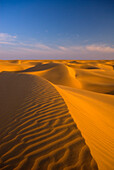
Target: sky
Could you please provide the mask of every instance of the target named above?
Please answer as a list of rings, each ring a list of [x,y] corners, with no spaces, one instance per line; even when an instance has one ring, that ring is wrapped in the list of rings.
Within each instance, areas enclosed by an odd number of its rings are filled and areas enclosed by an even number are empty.
[[[70,59],[83,60],[90,59],[88,60],[105,59],[114,59],[114,0],[0,0],[0,59],[58,59]]]

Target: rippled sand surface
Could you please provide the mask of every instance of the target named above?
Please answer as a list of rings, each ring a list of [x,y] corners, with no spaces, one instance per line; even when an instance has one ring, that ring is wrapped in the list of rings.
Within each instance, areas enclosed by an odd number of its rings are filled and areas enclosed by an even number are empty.
[[[1,59],[0,64],[0,169],[8,170],[12,169],[19,170],[78,170],[94,170],[98,169],[103,170],[113,170],[114,154],[114,114],[114,61],[79,61],[63,60],[59,61],[51,60],[20,60],[2,61]]]

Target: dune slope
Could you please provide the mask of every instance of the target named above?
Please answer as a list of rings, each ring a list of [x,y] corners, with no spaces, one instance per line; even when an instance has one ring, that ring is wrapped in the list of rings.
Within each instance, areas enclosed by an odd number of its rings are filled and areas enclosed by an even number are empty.
[[[114,168],[114,134],[114,126],[113,122],[114,118],[114,96],[104,94],[96,93],[78,89],[62,86],[56,86],[57,89],[60,93],[64,99],[72,116],[78,127],[81,131],[83,136],[84,136],[86,142],[90,148],[92,155],[96,161],[100,170],[113,170]]]
[[[78,169],[82,170],[87,169],[98,169],[96,163],[92,157],[90,151],[88,147],[85,143],[85,141],[71,116],[65,103],[63,99],[54,86],[44,79],[38,76],[21,74],[14,73],[8,72],[2,72],[0,75],[0,114],[0,169],[8,170],[12,169],[29,170],[29,169],[36,170],[59,170]]]
[[[10,170],[14,169],[51,170],[67,170],[65,169],[74,170],[89,170],[93,169],[106,170],[114,170],[114,125],[114,114],[113,116],[114,108],[114,60],[110,61],[106,60],[94,61],[56,60],[16,60],[6,61],[0,60],[0,169]]]
[[[37,64],[35,67],[25,70],[21,71],[21,73],[31,74],[40,76],[46,79],[54,84],[59,84],[63,85],[77,88],[81,88],[81,84],[80,83],[75,77],[75,71],[71,68],[65,65],[66,64],[58,63],[49,63],[45,64],[39,64],[39,67]]]

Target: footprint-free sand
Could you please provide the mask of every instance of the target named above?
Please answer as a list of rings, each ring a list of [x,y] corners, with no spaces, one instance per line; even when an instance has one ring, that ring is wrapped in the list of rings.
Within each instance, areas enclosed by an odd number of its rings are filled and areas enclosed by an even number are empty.
[[[64,60],[57,61],[53,60],[15,60],[5,61],[1,60],[0,63],[0,169],[3,170],[77,170],[114,170],[114,61],[103,60],[97,61],[86,61]]]

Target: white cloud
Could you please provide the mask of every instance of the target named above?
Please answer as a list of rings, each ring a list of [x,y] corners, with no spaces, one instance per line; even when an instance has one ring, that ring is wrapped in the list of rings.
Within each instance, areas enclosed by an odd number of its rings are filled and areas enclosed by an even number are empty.
[[[24,47],[32,48],[37,49],[46,50],[50,50],[50,47],[46,45],[39,43],[28,43],[28,44],[24,42],[21,42],[17,40],[17,36],[14,36],[7,33],[0,33],[0,44],[3,45],[17,46]]]
[[[67,48],[63,46],[61,46],[57,47],[61,50],[66,51],[67,49]]]
[[[0,41],[14,41],[17,37],[18,36],[7,34],[9,33],[0,33]]]
[[[10,45],[13,46],[11,45],[15,46],[17,44],[10,42],[4,41],[0,41],[0,44],[5,45]]]
[[[0,59],[4,59],[2,58],[5,57],[5,59],[12,59],[12,57],[16,59],[20,58],[22,59],[24,59],[20,57],[24,55],[25,59],[33,59],[31,58],[40,59],[63,59],[114,59],[114,46],[110,46],[105,44],[100,45],[96,44],[87,45],[83,45],[77,46],[79,45],[71,46],[60,46],[54,45],[56,46],[51,47],[45,44],[37,42],[34,43],[33,41],[31,42],[19,41],[16,36],[5,33],[0,33]]]
[[[52,49],[48,46],[40,43],[33,43],[29,44],[31,43],[26,44],[28,43],[19,42],[15,44],[18,45],[21,47],[25,47],[31,49],[29,48],[40,49],[45,50],[49,50]]]
[[[114,47],[113,46],[103,45],[105,44],[101,45],[97,45],[91,44],[93,45],[79,46],[68,46],[70,47],[59,46],[58,48],[63,51],[85,51],[83,52],[90,51],[104,53],[114,53]]]
[[[49,46],[42,44],[39,43],[31,45],[36,48],[46,50],[50,50],[51,48]]]
[[[86,49],[89,51],[94,51],[106,53],[114,53],[114,48],[106,45],[98,45],[100,46],[96,45],[88,45],[90,46],[86,46]]]

